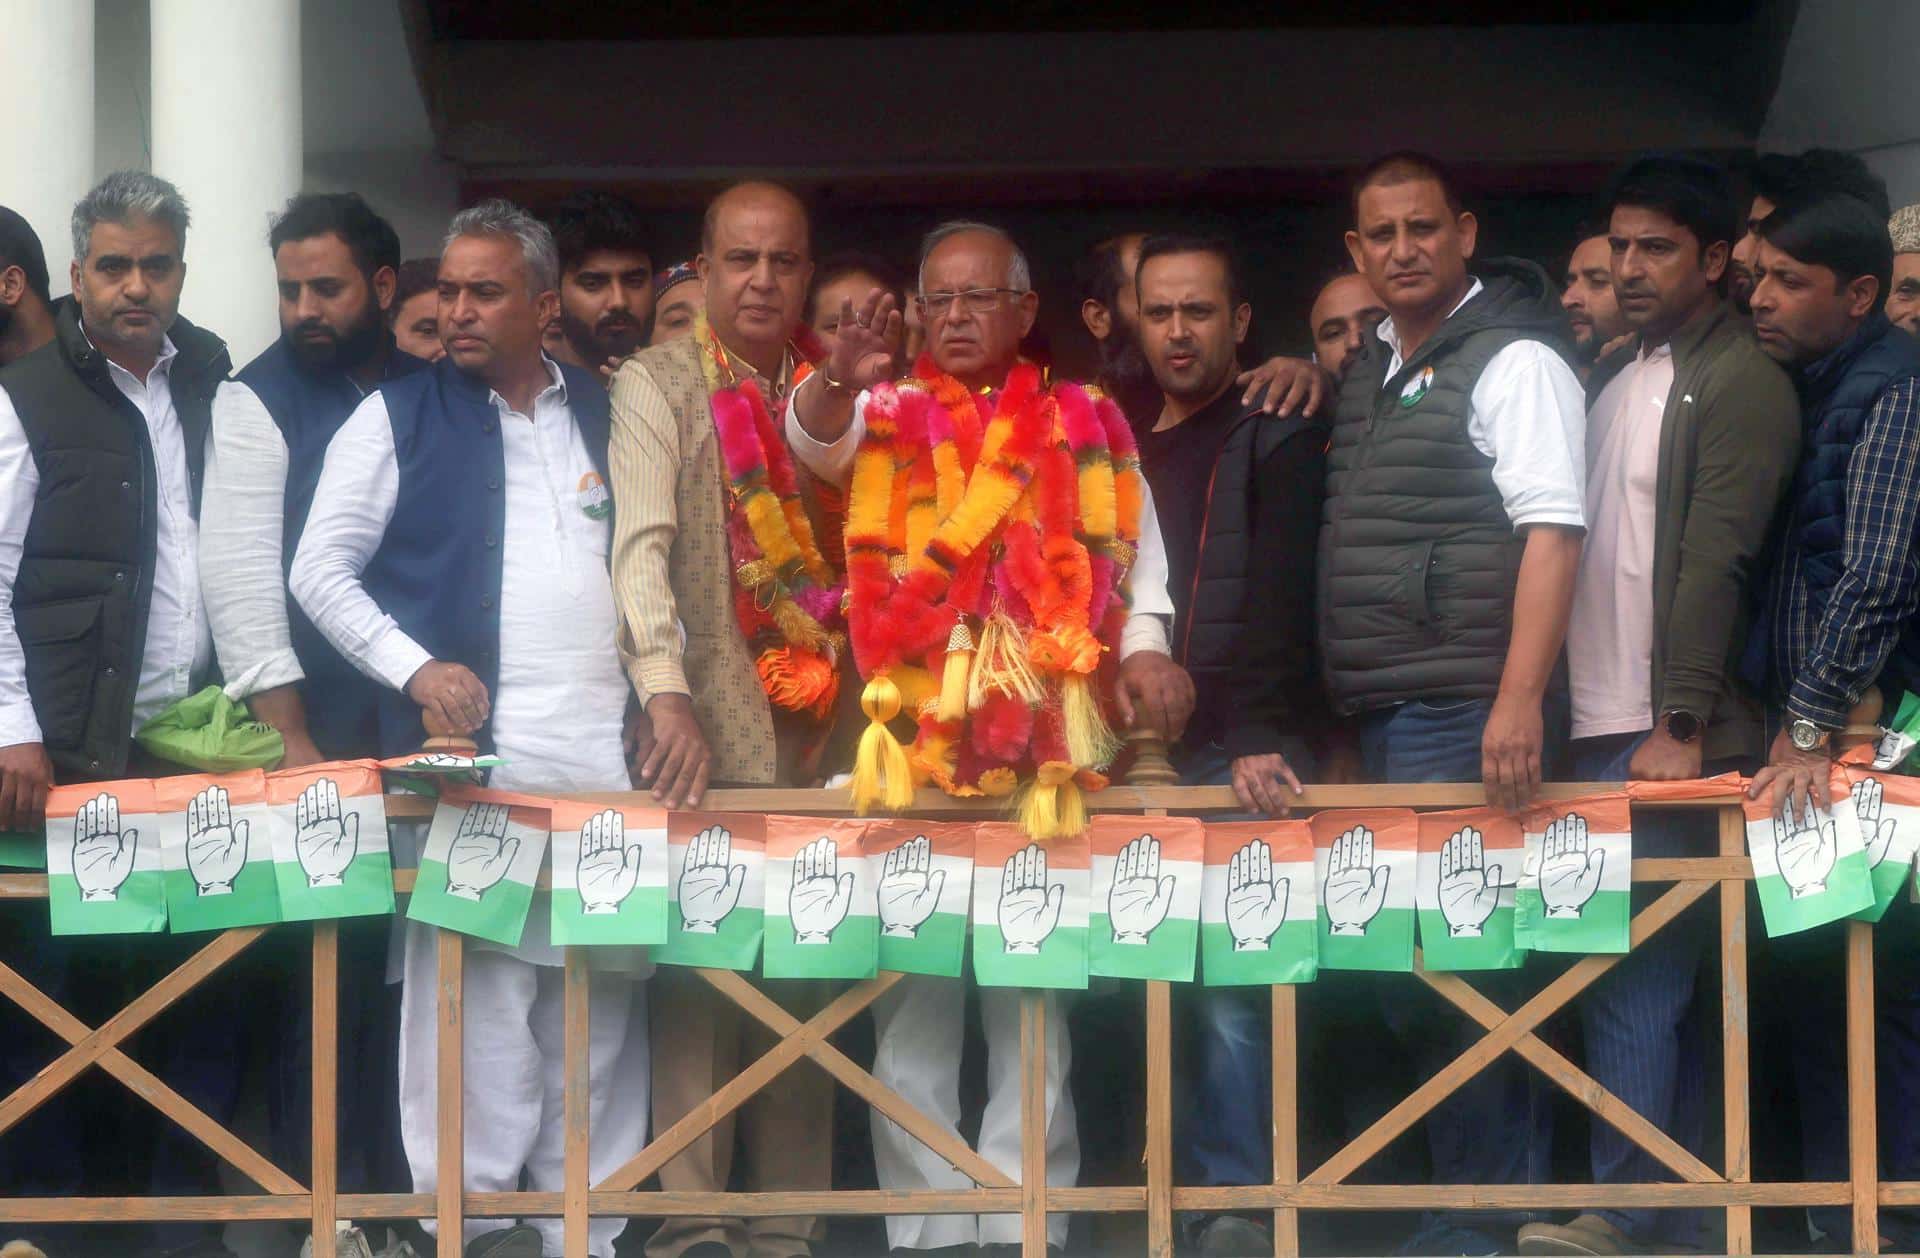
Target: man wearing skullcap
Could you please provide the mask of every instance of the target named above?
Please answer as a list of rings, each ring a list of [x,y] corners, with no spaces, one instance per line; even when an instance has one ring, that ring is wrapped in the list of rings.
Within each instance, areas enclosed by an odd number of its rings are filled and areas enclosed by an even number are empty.
[[[1894,255],[1891,284],[1885,306],[1885,313],[1889,321],[1909,332],[1920,336],[1920,203],[1900,208],[1888,221]]]

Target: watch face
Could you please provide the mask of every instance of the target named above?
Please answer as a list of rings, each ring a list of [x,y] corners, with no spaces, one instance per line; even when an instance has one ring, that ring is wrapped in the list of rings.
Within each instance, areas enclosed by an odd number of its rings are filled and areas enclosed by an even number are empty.
[[[1797,749],[1804,751],[1811,751],[1817,748],[1820,742],[1820,730],[1809,722],[1797,721],[1790,726],[1790,738]]]
[[[1690,743],[1699,736],[1701,729],[1700,719],[1692,713],[1677,710],[1666,714],[1666,730],[1669,737],[1680,743]]]

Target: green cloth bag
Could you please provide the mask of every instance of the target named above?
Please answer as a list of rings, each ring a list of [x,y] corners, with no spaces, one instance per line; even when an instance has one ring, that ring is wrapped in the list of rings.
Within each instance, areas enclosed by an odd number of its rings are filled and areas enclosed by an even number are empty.
[[[219,686],[209,686],[178,701],[145,723],[134,737],[146,752],[171,763],[211,773],[228,773],[276,766],[284,756],[283,740],[276,728],[254,721],[244,703],[229,698]]]

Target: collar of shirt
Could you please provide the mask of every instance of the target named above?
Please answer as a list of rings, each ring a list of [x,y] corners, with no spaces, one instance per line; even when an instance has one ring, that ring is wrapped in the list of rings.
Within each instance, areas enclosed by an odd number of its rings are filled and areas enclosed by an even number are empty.
[[[1392,317],[1388,316],[1376,326],[1376,335],[1392,350],[1392,362],[1398,364],[1402,359],[1401,346],[1397,330]],[[1449,319],[1455,314],[1476,295],[1482,291],[1484,286],[1478,278],[1474,277],[1466,293],[1447,314]],[[1395,374],[1390,369],[1389,376]]]
[[[752,367],[749,359],[718,338],[718,334],[714,333],[715,339],[720,345],[733,378],[733,383],[737,385],[742,377],[739,369],[744,367],[755,381],[769,394],[769,400],[777,400],[786,394],[792,374],[793,355],[790,347],[784,351],[777,379],[770,380]]]
[[[555,361],[543,352],[541,356],[542,362],[546,368],[551,382],[548,387],[540,392],[533,401],[536,411],[541,403],[550,399],[562,405],[567,402],[565,380]],[[514,413],[509,403],[496,391],[489,389],[488,399],[502,415]]]
[[[170,367],[178,352],[170,336],[164,336],[160,351],[145,381],[141,379],[103,353],[86,333],[83,323],[81,330],[90,347],[101,354],[102,359],[106,362],[111,376],[121,378],[144,391],[155,374],[170,376]]]

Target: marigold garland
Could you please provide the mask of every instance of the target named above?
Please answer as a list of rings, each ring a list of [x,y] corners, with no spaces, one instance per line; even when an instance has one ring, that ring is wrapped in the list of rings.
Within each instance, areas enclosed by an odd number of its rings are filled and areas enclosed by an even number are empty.
[[[842,607],[844,587],[827,556],[837,551],[837,494],[819,494],[831,549],[823,550],[816,537],[783,434],[784,401],[776,416],[750,372],[740,371],[702,316],[694,332],[728,485],[728,542],[735,578],[734,602],[737,619],[751,649],[762,686],[774,706],[825,723],[831,716],[847,645]],[[804,330],[791,348],[796,364],[794,384],[806,378],[819,347]]]
[[[1093,678],[1117,646],[1124,610],[1124,582],[1138,534],[1140,493],[1137,454],[1115,408],[1097,393],[1066,384],[1047,389],[1031,365],[1017,365],[999,393],[978,396],[922,358],[911,378],[873,390],[865,408],[866,433],[855,457],[846,517],[848,618],[857,664],[867,683],[868,714],[906,712],[917,719],[912,751],[901,748],[881,718],[869,725],[854,774],[854,801],[862,810],[910,799],[910,785],[930,782],[953,795],[1016,795],[1016,813],[1032,835],[1043,838],[1075,832],[1085,823],[1084,790],[1099,788],[1118,745],[1097,698]],[[894,679],[904,668],[938,682],[936,693],[917,706],[896,701]]]

